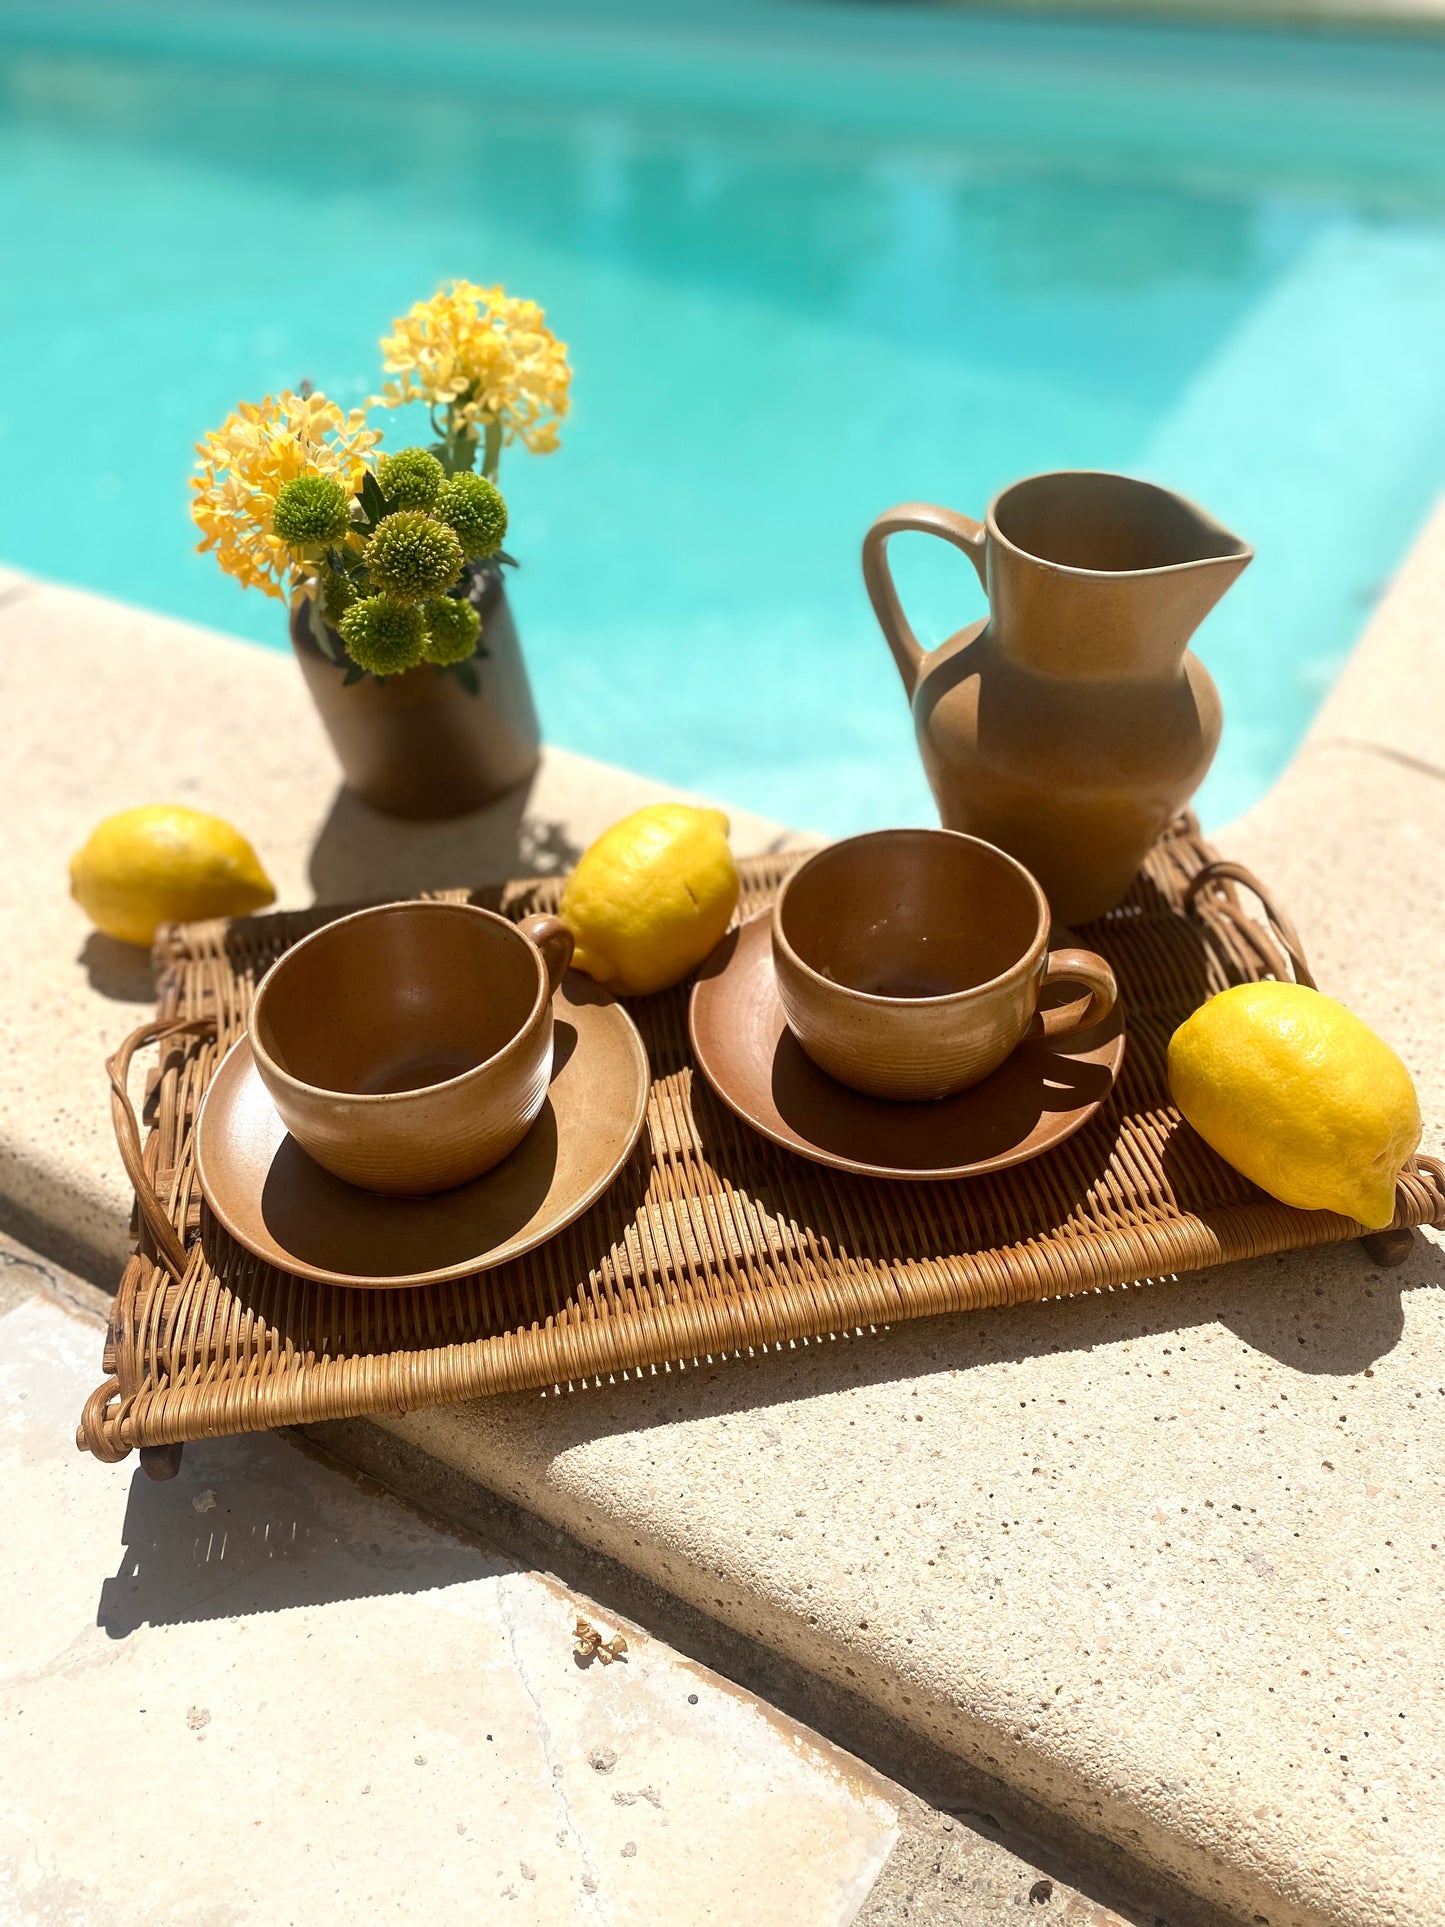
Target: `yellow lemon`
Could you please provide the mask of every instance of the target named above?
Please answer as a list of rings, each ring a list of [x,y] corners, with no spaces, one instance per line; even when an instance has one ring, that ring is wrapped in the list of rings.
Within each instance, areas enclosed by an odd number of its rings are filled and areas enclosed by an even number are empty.
[[[102,932],[134,944],[150,944],[160,924],[250,913],[274,901],[275,892],[248,840],[222,819],[179,805],[152,805],[124,811],[101,822],[70,863],[71,894]]]
[[[1215,996],[1176,1030],[1168,1047],[1170,1091],[1182,1115],[1214,1150],[1265,1191],[1290,1206],[1334,1211],[1375,1230],[1388,1226],[1394,1218],[1396,1179],[1421,1140],[1421,1117],[1411,1077],[1396,1053],[1344,1005],[1312,989],[1276,981],[1239,985]]]
[[[728,819],[719,811],[671,803],[648,806],[615,823],[587,849],[565,887],[559,911],[575,937],[574,965],[621,994],[650,994],[673,985],[704,959],[725,934],[738,898],[740,879],[727,841]]]

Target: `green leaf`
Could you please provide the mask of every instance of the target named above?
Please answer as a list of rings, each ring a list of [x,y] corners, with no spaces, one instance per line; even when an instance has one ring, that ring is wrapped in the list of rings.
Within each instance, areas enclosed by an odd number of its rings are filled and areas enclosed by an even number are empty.
[[[517,568],[520,564],[517,559],[504,550],[499,549],[488,559],[497,564]]]
[[[343,680],[343,687],[348,687],[364,678],[365,672],[353,662],[348,664]]]
[[[340,662],[335,645],[332,632],[322,613],[319,596],[314,595],[308,598],[307,609],[307,618],[312,637],[320,651],[333,662]]]
[[[364,526],[370,530],[389,512],[386,499],[374,474],[367,470],[361,486],[360,495]]]
[[[469,694],[476,696],[480,694],[480,683],[471,659],[467,659],[455,666],[455,673],[458,681]]]

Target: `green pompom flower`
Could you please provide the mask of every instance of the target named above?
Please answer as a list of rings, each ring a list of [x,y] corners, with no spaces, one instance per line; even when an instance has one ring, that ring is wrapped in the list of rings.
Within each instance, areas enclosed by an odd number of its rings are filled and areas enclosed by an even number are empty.
[[[377,594],[355,602],[342,617],[339,629],[348,654],[358,667],[378,677],[393,676],[419,664],[427,629],[422,607],[389,594]]]
[[[392,508],[406,510],[428,510],[432,508],[445,479],[445,471],[437,458],[425,449],[413,446],[379,460],[378,479],[383,494]]]
[[[348,576],[328,568],[321,570],[318,579],[318,593],[321,611],[326,620],[334,627],[339,626],[341,619],[357,599],[357,591]]]
[[[508,515],[504,498],[492,482],[474,472],[462,471],[444,482],[436,500],[435,513],[458,534],[466,558],[476,560],[493,555],[500,547],[507,531]]]
[[[304,550],[324,547],[341,540],[350,526],[350,498],[341,484],[331,477],[313,475],[297,477],[287,482],[277,494],[272,521],[273,532],[290,548]]]
[[[366,546],[365,560],[372,584],[377,589],[407,601],[422,602],[441,595],[457,581],[464,563],[462,546],[455,532],[446,524],[420,511],[402,510],[382,518]]]
[[[470,602],[445,596],[423,605],[428,635],[423,645],[423,659],[441,667],[467,660],[475,651],[481,628],[480,616]]]

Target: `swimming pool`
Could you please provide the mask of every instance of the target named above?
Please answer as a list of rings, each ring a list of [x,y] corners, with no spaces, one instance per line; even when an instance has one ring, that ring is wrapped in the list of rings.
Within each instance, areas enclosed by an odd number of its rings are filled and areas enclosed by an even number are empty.
[[[1190,492],[1258,546],[1259,559],[1202,630],[1198,646],[1225,693],[1226,736],[1201,809],[1219,823],[1257,797],[1284,764],[1445,474],[1445,43],[1174,30],[787,0],[540,7],[437,1],[405,15],[368,3],[35,6],[0,10],[0,462],[6,475],[0,556],[282,647],[280,606],[240,592],[192,549],[183,487],[193,441],[236,402],[311,377],[348,403],[378,384],[375,339],[393,315],[455,273],[535,296],[573,351],[575,405],[558,455],[503,460],[520,571],[513,591],[550,739],[799,824],[840,832],[931,816],[902,693],[863,596],[856,550],[871,516],[903,497],[934,499],[975,514],[1010,478],[1059,465],[1123,468]],[[980,593],[962,559],[909,537],[894,545],[920,634],[937,639],[979,611]]]

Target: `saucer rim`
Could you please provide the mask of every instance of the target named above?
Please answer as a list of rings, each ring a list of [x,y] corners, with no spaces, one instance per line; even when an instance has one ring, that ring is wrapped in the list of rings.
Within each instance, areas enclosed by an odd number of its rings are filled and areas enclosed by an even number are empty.
[[[604,1175],[568,1204],[563,1212],[538,1231],[510,1239],[492,1254],[482,1253],[458,1264],[424,1272],[357,1278],[288,1256],[278,1259],[279,1244],[265,1250],[251,1237],[243,1233],[217,1205],[205,1174],[202,1151],[204,1114],[231,1059],[244,1050],[250,1055],[250,1064],[235,1075],[254,1077],[270,1102],[256,1067],[248,1033],[244,1029],[226,1052],[209,1081],[196,1116],[193,1145],[196,1180],[209,1213],[239,1246],[274,1269],[315,1283],[343,1289],[370,1290],[412,1289],[459,1280],[493,1270],[538,1248],[570,1226],[606,1193],[632,1156],[646,1128],[653,1080],[649,1055],[635,1022],[623,1003],[589,980],[590,990],[608,999],[605,1007],[616,1012],[625,1022],[632,1054],[639,1071],[637,1114],[623,1148]],[[554,1011],[567,1008],[565,980],[553,999]]]
[[[1093,1119],[1115,1091],[1127,1048],[1127,1026],[1123,1021],[1122,998],[1116,1005],[1120,1020],[1112,1062],[1107,1064],[1110,1080],[1107,1092],[1081,1111],[1074,1122],[1032,1152],[1016,1148],[991,1158],[964,1165],[906,1169],[862,1162],[809,1143],[800,1136],[786,1136],[746,1112],[709,1068],[698,1041],[696,1014],[698,1001],[709,985],[719,982],[733,966],[731,961],[714,977],[697,979],[690,992],[688,1006],[688,1037],[694,1063],[711,1090],[738,1119],[760,1137],[809,1162],[853,1176],[907,1183],[938,1183],[988,1175],[1025,1164],[1058,1148]],[[771,918],[771,908],[763,908],[745,919],[729,935],[741,943],[745,931]],[[872,1105],[891,1108],[892,1100],[868,1097],[866,1093],[850,1093]]]

